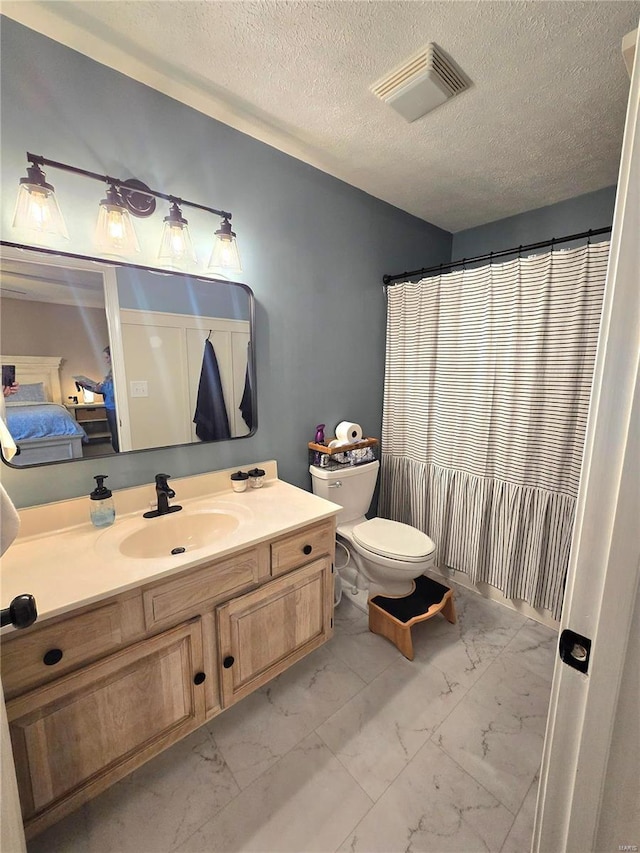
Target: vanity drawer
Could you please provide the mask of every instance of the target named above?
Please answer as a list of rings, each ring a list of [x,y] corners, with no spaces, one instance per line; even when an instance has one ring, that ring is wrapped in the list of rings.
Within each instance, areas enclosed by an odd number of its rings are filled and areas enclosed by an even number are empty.
[[[139,633],[142,626],[139,594],[124,601],[116,599],[75,616],[64,618],[51,625],[35,626],[26,632],[20,631],[3,639],[1,662],[3,688],[7,698],[18,695],[31,688],[52,680],[84,664],[95,660],[117,649]]]
[[[192,570],[187,575],[156,584],[143,590],[143,600],[146,628],[150,629],[201,612],[204,605],[210,605],[257,585],[268,572],[268,555],[266,547],[258,547],[208,565],[200,569]]]
[[[303,565],[311,560],[323,555],[332,555],[334,546],[334,524],[332,520],[291,534],[271,544],[271,575],[275,577]]]

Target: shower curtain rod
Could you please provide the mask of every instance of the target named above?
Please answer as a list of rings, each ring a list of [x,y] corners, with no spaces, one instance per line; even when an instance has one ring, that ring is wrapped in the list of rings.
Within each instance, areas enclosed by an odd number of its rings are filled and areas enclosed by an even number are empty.
[[[467,264],[487,260],[491,261],[501,257],[550,246],[579,239],[589,238],[611,232],[611,227],[596,229],[574,234],[559,238],[555,238],[531,244],[518,246],[511,249],[499,251],[434,266],[392,275],[383,274],[383,285],[388,285],[398,280],[402,280],[426,273],[440,271]]]

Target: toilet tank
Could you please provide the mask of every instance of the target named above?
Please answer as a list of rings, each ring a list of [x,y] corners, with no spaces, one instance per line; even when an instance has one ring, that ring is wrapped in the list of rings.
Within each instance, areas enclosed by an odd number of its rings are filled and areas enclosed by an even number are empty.
[[[336,470],[329,470],[312,464],[309,469],[312,477],[313,493],[342,506],[342,510],[337,516],[338,524],[355,520],[364,516],[369,508],[374,493],[379,467],[378,460],[355,466],[349,466]]]

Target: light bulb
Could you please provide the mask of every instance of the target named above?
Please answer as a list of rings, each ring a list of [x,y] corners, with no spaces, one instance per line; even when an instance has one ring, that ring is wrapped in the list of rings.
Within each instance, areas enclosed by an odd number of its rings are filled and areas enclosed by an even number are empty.
[[[58,204],[53,186],[46,182],[44,172],[36,165],[31,165],[28,169],[28,177],[20,180],[19,190],[14,214],[13,227],[20,230],[25,230],[36,237],[47,235],[69,239],[68,231]]]
[[[164,218],[163,229],[158,256],[158,260],[164,265],[179,268],[186,268],[189,264],[198,263],[188,227],[188,222],[182,215],[177,203],[173,202],[168,216]]]
[[[235,233],[231,229],[231,224],[226,217],[222,222],[219,230],[215,231],[213,249],[209,263],[209,270],[215,271],[219,271],[223,273],[234,272],[240,273],[242,271]]]
[[[95,232],[95,242],[100,251],[106,254],[113,254],[124,256],[139,252],[140,249],[131,217],[116,187],[112,186],[108,189],[106,198],[100,201],[98,219]]]

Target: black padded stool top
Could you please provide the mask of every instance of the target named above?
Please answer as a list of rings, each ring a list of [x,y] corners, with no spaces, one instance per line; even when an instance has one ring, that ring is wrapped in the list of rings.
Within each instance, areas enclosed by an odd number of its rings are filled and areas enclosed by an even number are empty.
[[[449,588],[425,576],[420,576],[414,580],[416,587],[413,593],[401,598],[389,598],[379,595],[372,598],[371,602],[401,622],[405,623],[418,616],[425,614],[432,605],[441,602]]]

